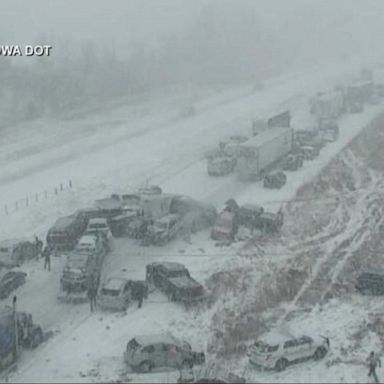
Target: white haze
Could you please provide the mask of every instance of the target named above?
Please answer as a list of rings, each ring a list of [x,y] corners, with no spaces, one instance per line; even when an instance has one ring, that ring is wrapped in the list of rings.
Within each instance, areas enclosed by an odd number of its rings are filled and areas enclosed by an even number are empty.
[[[346,60],[358,56],[377,58],[383,57],[383,37],[384,2],[380,0],[148,0],[55,0],[2,0],[1,5],[0,44],[48,44],[53,46],[52,57],[44,59],[32,60],[26,58],[10,60],[1,57],[2,77],[8,80],[0,95],[0,113],[6,122],[9,110],[18,111],[18,117],[31,118],[47,114],[55,114],[89,102],[97,102],[175,84],[220,85],[252,83],[273,75],[340,58]],[[13,68],[15,64],[30,64],[26,70]],[[20,84],[25,87],[22,91],[18,88]],[[47,84],[40,84],[43,77]]]

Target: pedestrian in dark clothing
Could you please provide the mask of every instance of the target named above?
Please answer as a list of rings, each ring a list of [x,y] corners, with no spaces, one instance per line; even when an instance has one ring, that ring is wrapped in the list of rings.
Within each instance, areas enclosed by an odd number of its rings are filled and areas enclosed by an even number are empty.
[[[50,262],[51,251],[49,247],[47,246],[45,246],[44,251],[43,249],[42,255],[44,258],[44,269],[48,269],[49,272],[51,269],[51,260]]]
[[[40,259],[39,258],[42,252],[43,246],[43,242],[36,236],[35,235],[35,239],[36,255],[36,259]]]
[[[376,370],[377,366],[381,367],[381,363],[380,359],[376,356],[374,352],[372,351],[368,357],[367,360],[369,368],[368,377],[373,376],[374,379],[376,383],[379,383],[378,376],[377,378]]]
[[[90,309],[92,313],[96,308],[96,302],[97,290],[94,282],[92,281],[88,289],[87,295],[90,302]]]
[[[133,294],[133,298],[138,301],[138,308],[141,308],[142,306],[143,300],[146,294],[144,285],[140,282],[136,282],[134,285]]]

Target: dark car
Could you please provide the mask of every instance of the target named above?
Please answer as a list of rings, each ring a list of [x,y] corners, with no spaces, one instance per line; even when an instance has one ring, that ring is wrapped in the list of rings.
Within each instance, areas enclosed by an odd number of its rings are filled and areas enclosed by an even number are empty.
[[[205,292],[203,286],[191,277],[187,268],[183,265],[179,263],[169,262],[164,262],[160,263],[153,263],[146,266],[146,281],[158,289],[167,296],[169,300],[183,302],[186,304],[202,300],[205,296]]]
[[[384,270],[380,269],[367,269],[359,274],[357,279],[356,288],[359,292],[363,294],[378,295],[384,295]]]
[[[303,157],[297,154],[289,154],[284,160],[282,164],[282,169],[285,171],[295,171],[299,169],[299,168],[303,166]]]
[[[12,292],[25,283],[27,274],[24,272],[17,270],[0,270],[0,299],[4,299],[8,297]]]
[[[260,206],[252,204],[245,204],[238,209],[235,216],[237,221],[237,225],[242,225],[246,227],[251,228],[255,227],[258,222],[258,217],[264,212],[264,208]]]
[[[264,181],[263,184],[265,188],[275,189],[279,189],[283,187],[287,180],[287,176],[282,172],[280,171],[268,174],[264,177]]]

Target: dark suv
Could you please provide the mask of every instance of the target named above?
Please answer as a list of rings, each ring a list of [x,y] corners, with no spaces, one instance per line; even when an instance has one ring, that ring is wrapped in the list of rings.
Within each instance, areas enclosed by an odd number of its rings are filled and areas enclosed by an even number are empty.
[[[192,278],[190,276],[189,272],[185,266],[179,263],[171,262],[163,262],[161,263],[153,263],[146,266],[146,278],[147,282],[155,287],[165,294],[170,301],[178,301],[188,303],[199,301],[203,299],[206,294],[202,285]]]
[[[362,272],[361,272],[357,279],[356,288],[359,292],[363,294],[378,295],[384,295],[384,270],[378,269],[372,270],[374,269],[368,269]]]

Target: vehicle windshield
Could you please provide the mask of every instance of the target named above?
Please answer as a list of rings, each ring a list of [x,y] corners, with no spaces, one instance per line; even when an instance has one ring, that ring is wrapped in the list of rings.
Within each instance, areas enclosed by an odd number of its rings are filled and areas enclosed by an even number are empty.
[[[68,259],[66,267],[71,269],[73,268],[80,269],[85,267],[87,262],[87,258],[85,257],[77,258],[79,257],[75,258]]]
[[[254,346],[257,351],[261,353],[269,353],[277,350],[278,349],[278,345],[270,345],[266,343],[262,342],[258,341],[260,342],[255,342]]]
[[[96,224],[91,224],[87,227],[90,229],[105,229],[108,227],[105,224],[101,223],[94,223]]]
[[[102,294],[106,296],[110,296],[114,297],[118,296],[120,291],[115,289],[111,289],[103,288],[102,290]]]
[[[177,270],[169,271],[167,272],[167,276],[172,278],[175,277],[184,277],[184,276],[188,277],[190,276],[188,270],[186,269],[182,269],[184,270]]]
[[[159,221],[160,222],[155,222],[154,225],[155,228],[158,229],[162,230],[166,230],[168,226],[168,223],[167,222]]]

